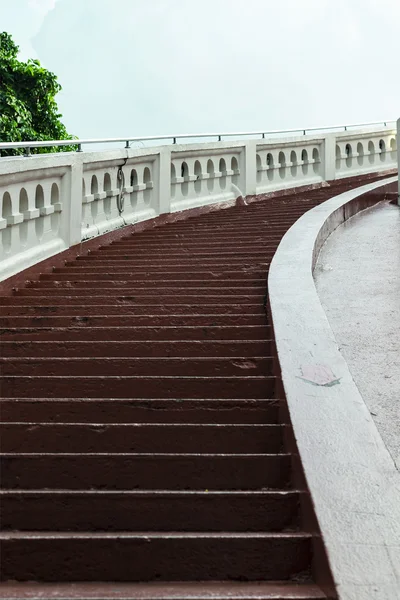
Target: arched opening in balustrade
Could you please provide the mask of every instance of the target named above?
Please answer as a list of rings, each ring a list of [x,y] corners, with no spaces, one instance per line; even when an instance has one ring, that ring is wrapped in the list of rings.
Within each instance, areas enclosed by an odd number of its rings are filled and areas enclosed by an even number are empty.
[[[256,162],[257,172],[256,177],[257,183],[260,183],[262,180],[262,163],[261,158],[259,154],[257,154],[256,157]]]
[[[86,186],[84,178],[82,178],[82,201],[85,198],[86,194]]]
[[[36,186],[35,197],[35,207],[40,209],[44,207],[45,202],[44,193],[43,187],[39,184]]]
[[[144,191],[144,202],[148,205],[151,201],[152,193],[152,189],[150,185],[151,181],[151,173],[149,168],[147,167],[146,166],[143,172],[143,182],[146,186],[146,188]]]
[[[396,161],[397,159],[397,147],[396,140],[395,138],[391,138],[390,143],[390,150],[391,160]]]
[[[23,215],[29,211],[29,200],[27,192],[25,188],[21,188],[19,196],[19,212]],[[24,247],[27,245],[28,229],[28,223],[24,215],[24,222],[19,225],[19,233],[21,245]]]
[[[111,191],[112,188],[111,177],[109,173],[105,173],[104,175],[103,184],[103,189],[106,193],[107,192]],[[107,196],[104,200],[104,212],[108,217],[111,213],[111,197]]]
[[[286,174],[286,158],[284,152],[280,151],[278,156],[279,168],[279,175],[281,179],[284,179]]]
[[[97,194],[98,192],[98,181],[96,175],[93,175],[91,179],[91,195]],[[98,201],[95,201],[91,203],[91,215],[93,219],[94,220],[95,220],[98,214]]]
[[[138,185],[138,175],[136,169],[132,169],[130,173],[130,179],[129,179],[131,188],[132,187],[134,187]],[[133,190],[130,195],[130,203],[133,209],[135,209],[137,204],[137,191]]]
[[[138,185],[138,175],[136,169],[132,169],[130,175],[130,186],[133,186],[131,187]]]
[[[208,190],[211,191],[213,190],[214,186],[215,169],[213,161],[210,158],[207,163],[207,172],[209,176],[207,183]]]
[[[201,192],[202,182],[201,177],[202,171],[202,167],[200,161],[196,160],[194,166],[194,174],[196,178],[194,185],[195,191],[197,195]]]
[[[319,152],[317,148],[314,148],[312,153],[313,163],[313,170],[315,174],[319,174],[320,170],[320,157]]]
[[[219,171],[221,175],[220,178],[220,187],[223,191],[226,187],[226,163],[225,161],[222,157],[219,162]]]
[[[379,142],[379,146],[380,152],[379,157],[380,155],[380,161],[383,162],[386,160],[386,145],[384,140],[380,138]]]
[[[270,153],[268,153],[266,159],[266,163],[268,168],[267,173],[268,180],[272,181],[274,177],[274,158],[272,154]]]
[[[339,145],[336,145],[335,151],[336,163],[336,170],[340,170],[341,166],[341,150]]]
[[[54,205],[59,203],[60,199],[59,187],[58,186],[56,183],[53,183],[51,187],[51,205]]]
[[[39,209],[43,208],[45,201],[44,196],[44,192],[42,187],[39,183],[36,188],[35,195],[35,207]],[[35,220],[35,229],[36,235],[40,243],[42,239],[44,234],[44,217],[42,216]]]
[[[1,211],[2,218],[6,219],[12,215],[12,204],[11,197],[9,192],[4,192],[2,199],[2,213]],[[12,227],[7,227],[1,231],[1,235],[2,245],[5,253],[8,254],[11,249],[12,231]]]
[[[375,161],[375,146],[373,141],[371,139],[368,144],[368,159],[370,164],[373,164]]]
[[[362,143],[360,142],[358,142],[357,147],[357,161],[359,166],[362,166],[364,162],[364,147]]]
[[[185,178],[189,177],[189,169],[188,165],[184,160],[181,165],[181,177]],[[187,196],[188,195],[189,187],[189,182],[187,181],[183,181],[181,187],[183,196]]]
[[[297,161],[297,155],[295,151],[291,151],[290,158],[291,166],[290,168],[292,177],[296,177],[297,175],[297,168],[298,170]]]
[[[239,174],[240,176],[238,161],[236,157],[232,157],[231,162],[231,170],[233,171],[232,182],[234,185],[238,185],[239,181]]]
[[[109,173],[108,172],[104,174],[103,185],[103,190],[106,191],[106,192],[111,190],[112,188],[111,177]]]
[[[98,193],[98,181],[96,176],[94,174],[91,179],[91,195]]]
[[[60,216],[57,210],[60,200],[60,196],[59,189],[58,185],[54,182],[51,187],[51,192],[50,197],[51,205],[55,207],[56,212],[51,215],[50,223],[51,221],[51,227],[53,234],[58,233],[60,221]]]
[[[171,182],[171,197],[174,198],[176,194],[176,170],[174,164],[171,164],[171,176],[170,174]]]
[[[2,202],[2,218],[5,219],[12,216],[12,201],[9,192],[5,192],[3,195]]]
[[[36,186],[35,197],[35,207],[39,209],[43,208],[45,203],[43,187],[40,184]],[[36,235],[40,243],[42,239],[44,234],[44,221],[45,217],[41,216],[35,220],[35,229]]]
[[[29,210],[29,200],[27,192],[25,188],[21,188],[19,196],[19,212],[23,214]]]
[[[303,175],[307,175],[308,174],[309,166],[308,153],[306,149],[303,149],[301,155],[302,167],[302,171]]]
[[[346,161],[346,165],[349,169],[352,165],[353,159],[353,152],[351,144],[347,143],[345,147]]]

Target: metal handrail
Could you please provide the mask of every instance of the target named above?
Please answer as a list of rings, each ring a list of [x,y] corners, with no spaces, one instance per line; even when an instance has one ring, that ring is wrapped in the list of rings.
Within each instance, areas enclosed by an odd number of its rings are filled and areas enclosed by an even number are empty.
[[[25,156],[30,156],[30,149],[34,148],[55,146],[60,147],[73,145],[78,147],[77,151],[80,152],[83,144],[104,144],[125,142],[125,148],[129,148],[131,142],[137,142],[171,140],[173,144],[176,144],[178,139],[201,138],[216,138],[221,142],[223,137],[250,136],[261,136],[264,140],[266,135],[275,135],[302,132],[303,136],[309,132],[313,132],[342,129],[346,132],[349,128],[366,127],[380,125],[386,127],[390,124],[395,123],[395,120],[391,121],[385,121],[321,127],[302,128],[279,130],[244,132],[209,133],[191,134],[173,134],[154,136],[109,138],[99,139],[83,139],[40,141],[8,142],[0,142],[0,149],[17,149],[22,148],[26,150]]]

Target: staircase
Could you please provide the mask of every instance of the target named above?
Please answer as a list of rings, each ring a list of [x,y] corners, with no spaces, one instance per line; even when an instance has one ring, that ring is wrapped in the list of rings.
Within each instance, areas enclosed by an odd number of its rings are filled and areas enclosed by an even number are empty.
[[[283,234],[304,211],[352,186],[345,182],[316,191],[260,201],[133,234],[68,263],[8,296],[1,296],[2,440],[2,575],[1,598],[90,598],[195,599],[321,600],[327,597],[313,581],[313,536],[306,527],[302,508],[308,501],[306,490],[296,487],[285,433],[291,425],[282,418],[284,398],[278,396],[273,366],[273,335],[264,309],[268,266]]]

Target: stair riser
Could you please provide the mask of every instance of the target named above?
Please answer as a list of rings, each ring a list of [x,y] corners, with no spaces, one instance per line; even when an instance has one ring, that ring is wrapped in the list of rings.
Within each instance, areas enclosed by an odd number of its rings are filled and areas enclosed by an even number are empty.
[[[46,425],[38,423],[24,424],[2,423],[2,452],[51,453],[63,452],[84,453],[113,452],[128,453],[150,453],[154,452],[165,453],[232,453],[245,454],[280,453],[283,445],[283,429],[281,425],[252,425],[244,426],[218,425],[214,426],[204,425],[189,426],[185,425],[109,425],[105,424],[97,425],[62,425],[54,424]]]
[[[272,359],[247,357],[235,359],[190,359],[186,358],[172,359],[134,359],[130,358],[118,359],[47,359],[42,361],[35,359],[26,360],[6,359],[0,358],[0,370],[3,376],[11,375],[38,376],[52,376],[56,375],[67,376],[91,376],[96,375],[109,376],[153,376],[157,375],[164,376],[241,376],[246,373],[253,376],[272,375]]]
[[[270,327],[266,326],[203,326],[189,326],[184,329],[175,327],[138,327],[113,327],[51,328],[6,328],[2,330],[0,337],[1,342],[6,341],[21,341],[25,340],[48,341],[117,341],[121,340],[128,341],[177,341],[183,339],[188,341],[223,340],[266,340],[272,337]]]
[[[239,580],[285,580],[300,574],[308,568],[311,558],[311,544],[308,538],[249,538],[190,538],[116,538],[50,539],[25,538],[2,542],[3,557],[1,571],[3,579],[55,581],[147,581]]]
[[[134,246],[128,245],[118,247],[114,246],[109,246],[92,252],[85,257],[89,259],[96,258],[102,256],[106,259],[121,256],[128,257],[133,260],[137,257],[140,258],[162,258],[165,256],[172,258],[185,257],[192,258],[196,257],[201,258],[215,257],[215,255],[222,256],[249,256],[264,256],[275,252],[278,242],[268,244],[256,242],[243,248],[243,247],[232,242],[229,244],[222,244],[216,247],[205,244],[201,245],[182,245],[168,246],[164,247],[141,245]]]
[[[118,276],[114,273],[114,279],[109,281],[98,276],[94,281],[89,278],[81,281],[72,274],[67,281],[60,280],[57,276],[52,281],[46,280],[40,280],[29,285],[29,289],[46,289],[53,290],[58,288],[65,289],[74,289],[100,287],[101,288],[105,287],[110,289],[119,288],[131,288],[136,289],[141,288],[150,289],[157,288],[167,290],[174,288],[180,289],[185,288],[217,289],[222,288],[243,288],[249,291],[257,291],[261,288],[265,290],[266,286],[265,280],[250,278],[246,280],[233,278],[226,279],[220,278],[211,279],[209,274],[209,279],[194,278],[180,279],[176,280],[172,277],[168,279],[158,280],[135,280],[132,276],[126,278]]]
[[[85,489],[123,490],[127,489],[204,490],[241,490],[286,489],[290,483],[290,457],[286,455],[252,456],[201,456],[197,455],[179,456],[139,456],[135,455],[93,456],[57,456],[51,455],[25,456],[15,455],[2,456],[1,463],[2,480],[4,489],[38,489],[47,488],[76,490]]]
[[[266,325],[267,319],[266,314],[252,315],[218,315],[202,316],[193,315],[170,316],[166,315],[162,316],[148,315],[116,316],[103,315],[101,316],[56,316],[30,317],[18,316],[0,317],[0,328],[67,327],[97,327],[101,326],[118,327],[153,326],[172,326],[176,327],[187,326],[211,326],[220,325],[225,326],[230,325],[237,326],[260,325]]]
[[[47,288],[42,286],[38,288],[29,287],[20,291],[20,295],[29,297],[36,296],[42,296],[48,292],[53,297],[66,295],[88,297],[108,295],[110,297],[117,297],[121,295],[132,295],[138,298],[164,298],[178,296],[195,296],[199,301],[203,296],[208,297],[213,296],[217,297],[222,296],[222,297],[235,295],[240,296],[252,296],[257,300],[262,300],[266,294],[265,285],[234,287],[227,287],[223,286],[217,287],[166,287],[162,286],[149,289],[147,287],[111,286],[105,283],[104,286],[86,287],[77,287],[71,286],[66,289],[62,287],[58,288],[54,287]]]
[[[181,264],[185,262],[201,262],[205,264],[209,261],[218,263],[222,260],[228,261],[237,260],[242,262],[246,260],[253,262],[271,260],[275,252],[275,249],[269,249],[257,251],[241,251],[198,253],[196,254],[179,252],[175,253],[155,253],[152,255],[146,251],[131,253],[122,253],[122,252],[98,254],[92,253],[86,256],[80,256],[76,259],[78,262],[89,263],[101,261],[102,264],[117,261],[130,261],[135,264],[140,264],[144,262],[151,263],[170,263],[177,262]]]
[[[91,423],[95,414],[99,423],[198,423],[255,424],[278,423],[279,415],[279,402],[270,400],[223,400],[200,400],[196,401],[188,400],[181,401],[173,400],[100,400],[8,400],[2,399],[0,403],[0,413],[2,422],[47,422],[70,423]]]
[[[148,357],[211,357],[267,356],[272,353],[272,340],[238,341],[227,340],[187,341],[107,341],[101,342],[95,341],[44,341],[5,341],[1,340],[1,352],[3,357],[23,357],[32,356],[37,358],[42,357],[119,357],[134,356],[143,358]]]
[[[36,398],[63,398],[67,397],[76,398],[175,398],[210,399],[217,398],[259,399],[274,398],[275,377],[234,377],[230,378],[222,377],[213,378],[197,377],[86,377],[7,377],[2,378],[2,393],[4,397]]]
[[[266,282],[266,269],[249,270],[247,273],[245,270],[230,270],[223,267],[217,270],[212,270],[206,271],[200,267],[196,271],[193,266],[190,270],[185,269],[166,271],[162,269],[129,269],[119,268],[111,272],[105,272],[102,270],[78,268],[62,269],[56,269],[51,273],[41,275],[40,281],[31,283],[36,286],[42,282],[53,281],[88,281],[92,280],[101,281],[114,281],[116,278],[128,281],[144,281],[147,285],[156,281],[177,281],[188,282],[194,280],[202,280],[203,282],[216,283],[221,280],[233,280],[245,282],[250,281]]]
[[[52,272],[47,274],[49,278],[63,275],[68,279],[76,275],[82,277],[86,274],[104,276],[108,278],[111,276],[119,275],[123,273],[128,277],[162,278],[180,279],[204,277],[223,278],[230,277],[235,278],[248,277],[262,278],[266,279],[266,272],[269,266],[268,262],[257,263],[253,265],[243,260],[243,264],[215,263],[211,266],[197,263],[190,266],[184,265],[174,265],[167,268],[163,266],[137,266],[121,264],[119,265],[114,264],[113,267],[106,270],[103,266],[97,264],[87,265],[80,263],[73,263],[73,266],[59,268],[55,268]],[[43,279],[46,279],[45,274],[42,274]]]
[[[261,495],[255,498],[248,493],[241,496],[204,494],[193,496],[182,496],[169,497],[158,493],[144,495],[138,498],[128,494],[108,496],[104,494],[47,494],[45,495],[24,493],[14,496],[7,494],[1,498],[2,512],[2,529],[57,531],[175,531],[255,531],[278,531],[289,527],[294,530],[299,525],[299,495],[295,493],[277,494],[273,496]]]
[[[30,301],[31,305],[1,306],[1,316],[50,316],[62,315],[71,316],[71,315],[92,317],[99,316],[128,316],[136,317],[140,316],[169,317],[173,318],[183,315],[188,317],[207,316],[223,317],[227,315],[242,316],[261,315],[266,319],[264,307],[259,303],[243,305],[237,304],[225,305],[217,304],[205,306],[201,304],[155,305],[137,305],[125,306],[121,312],[121,306],[108,304],[92,306],[84,304],[51,306],[45,302],[42,306],[38,303]]]
[[[81,295],[63,296],[43,295],[43,290],[40,295],[29,296],[25,295],[10,297],[0,297],[0,306],[14,306],[18,305],[27,306],[38,306],[42,305],[47,306],[57,305],[62,306],[69,306],[86,304],[88,306],[105,305],[118,306],[125,311],[125,307],[135,307],[141,304],[149,307],[153,307],[149,312],[157,311],[159,306],[173,305],[175,311],[177,306],[194,304],[202,306],[202,313],[206,312],[205,307],[210,305],[226,307],[233,305],[255,305],[261,307],[265,296],[259,294],[245,295],[239,294],[213,295],[209,294],[205,295],[194,294],[162,295],[135,296],[122,294],[109,297],[110,294],[103,295],[87,296]]]

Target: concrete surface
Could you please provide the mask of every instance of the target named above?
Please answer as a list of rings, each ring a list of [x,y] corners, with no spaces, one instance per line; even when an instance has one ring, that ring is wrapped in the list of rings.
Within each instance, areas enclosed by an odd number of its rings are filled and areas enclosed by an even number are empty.
[[[400,480],[399,473],[364,401],[338,345],[318,295],[313,277],[314,259],[331,232],[352,216],[373,205],[386,193],[396,188],[396,177],[381,182],[365,185],[334,197],[306,213],[285,234],[271,263],[268,280],[270,308],[283,384],[299,454],[328,556],[339,600],[400,600],[400,575],[396,560],[400,546]]]
[[[318,294],[336,338],[341,352],[347,362],[356,384],[398,469],[400,469],[400,208],[385,202],[354,217],[339,227],[328,239],[321,252],[314,274]]]

